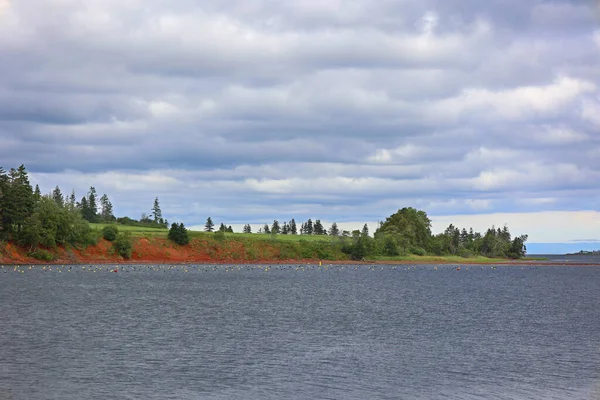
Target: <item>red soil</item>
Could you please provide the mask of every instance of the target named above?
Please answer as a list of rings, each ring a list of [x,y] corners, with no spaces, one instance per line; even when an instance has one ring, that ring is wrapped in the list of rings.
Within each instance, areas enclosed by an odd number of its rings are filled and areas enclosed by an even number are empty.
[[[279,259],[279,250],[266,242],[254,250],[257,254],[250,260],[247,251],[242,242],[228,241],[220,243],[197,239],[192,240],[190,244],[182,246],[175,244],[164,238],[133,238],[133,254],[129,259],[125,259],[114,252],[111,242],[101,239],[95,245],[80,249],[59,247],[50,251],[55,257],[51,264],[96,264],[100,263],[119,264],[127,263],[131,264],[192,263],[196,264],[205,263],[276,263],[317,262],[319,260],[287,260]],[[28,255],[28,249],[19,247],[9,242],[4,249],[0,248],[0,264],[49,264],[49,262],[36,259]]]

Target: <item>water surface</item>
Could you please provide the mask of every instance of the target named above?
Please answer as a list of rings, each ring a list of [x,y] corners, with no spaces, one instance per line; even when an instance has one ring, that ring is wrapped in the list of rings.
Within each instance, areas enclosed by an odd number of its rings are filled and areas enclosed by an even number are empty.
[[[0,399],[408,399],[600,399],[600,267],[462,266],[460,272],[451,266],[291,266],[252,266],[125,266],[116,274],[106,267],[35,267],[0,267]]]

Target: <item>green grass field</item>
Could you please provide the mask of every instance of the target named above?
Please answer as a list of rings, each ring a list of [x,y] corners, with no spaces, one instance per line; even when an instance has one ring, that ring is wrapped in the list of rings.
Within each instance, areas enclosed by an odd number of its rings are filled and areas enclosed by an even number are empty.
[[[276,235],[252,233],[251,234],[241,233],[225,233],[225,236],[231,238],[240,238],[266,240],[293,241],[298,241],[302,240],[311,241],[325,241],[335,239],[328,236],[304,235]],[[151,228],[145,227],[122,225],[118,224],[116,225],[120,232],[128,232],[135,236],[158,236],[165,237],[168,233],[168,229]],[[214,237],[214,233],[210,233],[202,231],[189,231],[189,236],[193,238],[195,237],[204,238]],[[111,225],[112,224],[96,223],[90,223],[91,228],[96,231],[100,231],[106,226]]]

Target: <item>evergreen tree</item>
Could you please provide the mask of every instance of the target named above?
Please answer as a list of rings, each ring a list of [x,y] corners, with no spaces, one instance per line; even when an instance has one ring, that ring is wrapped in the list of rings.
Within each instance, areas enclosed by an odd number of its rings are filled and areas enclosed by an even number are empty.
[[[84,196],[78,204],[77,207],[79,209],[82,216],[87,221],[86,216],[89,215],[89,208],[87,198]]]
[[[271,233],[274,234],[279,234],[280,232],[280,226],[278,221],[276,220],[274,220],[274,221],[271,228]]]
[[[97,202],[97,194],[95,189],[92,185],[88,193],[87,204],[87,213],[83,215],[85,219],[90,222],[96,222],[97,220],[98,209]]]
[[[18,169],[11,168],[8,175],[8,185],[4,194],[3,205],[3,217],[4,219],[3,228],[8,231],[12,230],[13,224],[16,228],[17,232],[20,232],[24,223],[26,218],[33,214],[35,203],[33,189],[29,182],[28,173],[22,164]]]
[[[76,207],[76,197],[74,189],[73,189],[69,197],[67,204],[70,207],[68,208],[75,209]]]
[[[271,231],[268,224],[265,224],[263,228],[263,233],[266,234],[271,234]]]
[[[206,222],[204,230],[207,232],[213,232],[214,230],[214,224],[211,218],[212,217],[208,217]]]
[[[231,225],[230,224],[227,228],[227,232],[230,233],[234,233],[233,229]]]
[[[37,202],[41,199],[42,195],[38,184],[36,184],[34,192],[34,201]]]
[[[153,219],[155,223],[159,223],[162,218],[162,212],[159,204],[159,200],[158,197],[156,197],[153,204],[152,213]]]
[[[292,235],[297,235],[297,228],[295,220],[296,219],[292,219],[290,222],[289,227],[290,225],[290,231]]]
[[[100,198],[101,210],[101,219],[105,222],[110,222],[115,220],[115,218],[113,214],[113,207],[111,202],[106,194],[102,194],[104,195]]]
[[[317,219],[314,224],[314,234],[318,235],[322,235],[326,234],[325,228],[323,226],[320,220],[318,219]]]
[[[63,207],[64,205],[64,198],[62,193],[58,185],[57,185],[52,192],[52,196],[51,194],[53,200],[59,207]]]
[[[340,232],[337,223],[334,222],[331,226],[329,230],[329,234],[332,236],[339,236],[340,234]]]
[[[0,166],[0,236],[6,230],[5,211],[5,197],[8,190],[9,184],[9,180],[5,170]]]
[[[287,235],[289,231],[289,227],[287,223],[288,222],[284,222],[283,226],[281,230],[281,233]]]
[[[369,231],[367,223],[366,225],[365,223],[362,229],[361,234],[363,237],[367,237],[369,235]]]
[[[250,224],[247,224],[244,226],[243,233],[252,233],[252,230]]]
[[[221,222],[219,229],[220,232],[226,232],[226,226],[222,223]]]
[[[177,224],[178,223],[173,223],[168,233],[168,239],[180,245],[185,245],[189,243],[189,236],[188,231],[185,227],[183,223]]]
[[[310,217],[306,223],[306,234],[311,235],[313,234],[313,223]]]

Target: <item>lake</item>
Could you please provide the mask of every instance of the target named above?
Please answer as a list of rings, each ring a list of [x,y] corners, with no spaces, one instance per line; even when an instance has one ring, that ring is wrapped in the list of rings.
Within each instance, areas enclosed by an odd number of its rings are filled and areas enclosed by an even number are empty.
[[[406,399],[600,399],[600,267],[554,266],[461,266],[460,272],[453,266],[322,266],[122,266],[117,274],[102,266],[0,267],[0,399]]]

